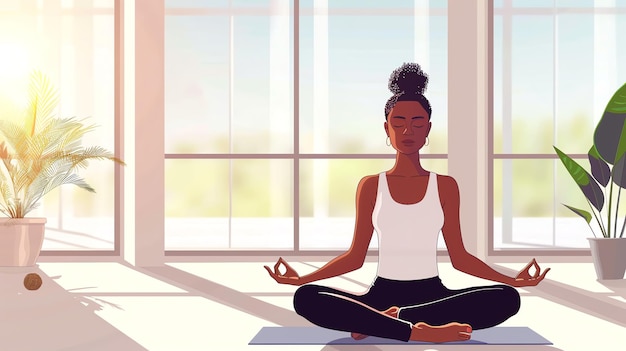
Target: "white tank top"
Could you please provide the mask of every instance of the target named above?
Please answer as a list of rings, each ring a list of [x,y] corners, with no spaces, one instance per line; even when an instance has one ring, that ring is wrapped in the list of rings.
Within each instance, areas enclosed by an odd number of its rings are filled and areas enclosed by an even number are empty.
[[[437,244],[439,233],[443,225],[444,218],[439,196],[436,173],[430,172],[426,193],[422,200],[414,204],[401,204],[393,200],[389,190],[386,173],[382,172],[379,177],[376,201],[372,216],[373,225],[378,235],[379,254],[377,275],[384,278],[398,280],[414,280],[430,278],[438,275],[437,260]]]

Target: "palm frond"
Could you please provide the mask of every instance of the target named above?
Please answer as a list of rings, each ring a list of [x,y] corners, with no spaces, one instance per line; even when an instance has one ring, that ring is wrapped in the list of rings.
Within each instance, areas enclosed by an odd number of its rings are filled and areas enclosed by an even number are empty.
[[[13,169],[13,165],[11,163],[12,156],[10,154],[8,150],[4,141],[0,142],[0,158],[1,158],[6,170],[9,174],[12,173]]]
[[[7,216],[10,217],[15,217],[13,214],[11,207],[7,204],[3,204],[5,203],[1,204],[0,205],[0,212],[1,212]]]
[[[46,119],[50,117],[54,109],[58,106],[59,100],[59,96],[56,90],[52,85],[47,77],[39,71],[36,71],[31,74],[30,83],[28,89],[29,96],[24,127],[29,135],[34,135],[38,126],[38,122]]]
[[[71,145],[81,141],[82,137],[87,133],[95,129],[97,127],[94,125],[85,125],[79,120],[73,120],[68,123],[69,125],[65,128],[68,128],[63,140],[59,145],[59,147],[64,149]]]
[[[28,140],[29,139],[27,135],[21,127],[15,123],[8,121],[0,120],[0,133],[4,136],[7,146],[11,148],[14,153],[18,156],[20,156],[27,152]]]
[[[12,194],[11,190],[9,186],[9,181],[7,181],[6,177],[4,174],[0,174],[0,194],[2,198],[2,204],[4,205],[9,203],[11,198],[12,198]]]
[[[90,160],[108,159],[123,164],[124,162],[102,147],[95,146],[83,148],[81,144],[82,137],[97,126],[85,124],[85,120],[74,117],[66,118],[52,118],[59,101],[59,95],[45,75],[37,71],[31,77],[29,88],[29,102],[25,111],[19,113],[12,109],[9,116],[17,118],[21,117],[21,121],[0,120],[0,178],[0,212],[11,217],[22,217],[37,206],[41,198],[53,189],[64,184],[73,184],[92,193],[96,191],[74,171],[88,166]],[[0,98],[0,107],[5,106]]]
[[[41,129],[38,134],[47,136],[49,140],[49,144],[44,152],[50,152],[51,150],[61,148],[60,146],[65,135],[71,127],[68,126],[67,119],[56,118],[44,121]]]
[[[91,147],[82,148],[76,151],[67,153],[63,152],[54,155],[56,159],[66,159],[72,163],[72,167],[76,167],[83,168],[88,164],[87,161],[91,159],[104,160],[108,159],[109,160],[125,165],[125,164],[121,159],[117,158],[114,154],[100,146],[89,146]]]
[[[71,169],[71,162],[60,160],[50,164],[49,166],[44,169],[25,192],[25,196],[28,200],[26,204],[28,207],[37,202],[43,196],[53,189],[63,184],[63,181]]]
[[[63,181],[63,184],[72,184],[77,186],[90,192],[94,193],[96,192],[94,188],[89,185],[85,180],[74,173],[71,173],[73,174],[69,174]]]

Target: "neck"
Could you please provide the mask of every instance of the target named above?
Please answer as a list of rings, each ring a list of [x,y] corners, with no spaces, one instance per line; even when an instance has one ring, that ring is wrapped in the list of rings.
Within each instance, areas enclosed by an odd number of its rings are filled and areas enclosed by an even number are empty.
[[[394,167],[388,172],[393,175],[404,176],[420,176],[427,175],[428,171],[424,169],[421,165],[420,160],[420,156],[419,151],[411,154],[405,154],[397,151],[396,156],[396,161]]]

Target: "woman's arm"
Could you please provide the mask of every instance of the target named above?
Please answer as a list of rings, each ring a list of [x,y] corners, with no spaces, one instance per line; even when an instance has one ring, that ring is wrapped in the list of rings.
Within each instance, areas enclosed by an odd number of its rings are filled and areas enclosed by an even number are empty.
[[[460,227],[459,209],[460,207],[460,198],[458,186],[454,178],[447,176],[439,176],[439,192],[444,214],[444,222],[442,231],[453,267],[458,270],[477,277],[511,285],[515,285],[515,278],[507,276],[496,271],[481,260],[466,251],[463,242]]]
[[[356,195],[356,212],[355,227],[352,244],[347,252],[335,258],[317,270],[307,275],[301,277],[299,283],[304,284],[315,281],[333,277],[358,269],[363,265],[373,233],[372,215],[376,199],[378,176],[365,176],[359,183]]]

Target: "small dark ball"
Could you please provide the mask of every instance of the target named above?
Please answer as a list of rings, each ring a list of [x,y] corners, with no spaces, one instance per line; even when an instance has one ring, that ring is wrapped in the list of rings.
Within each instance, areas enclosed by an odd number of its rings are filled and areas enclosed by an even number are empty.
[[[25,276],[24,281],[24,286],[29,290],[36,290],[40,288],[42,284],[42,280],[40,276],[36,273],[30,273]]]

